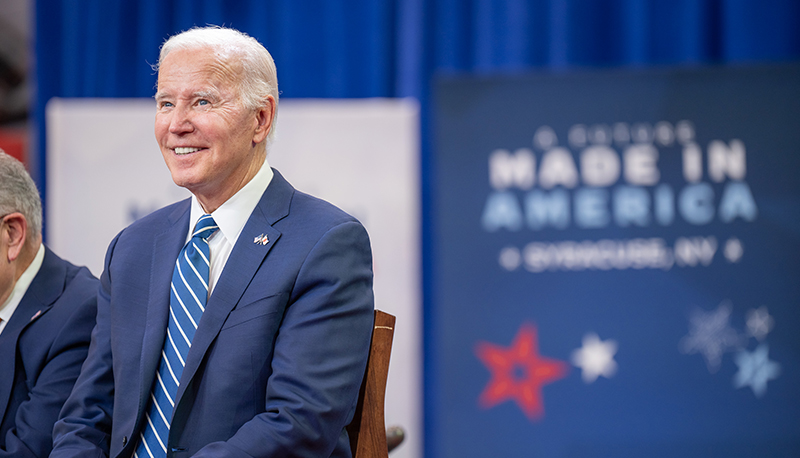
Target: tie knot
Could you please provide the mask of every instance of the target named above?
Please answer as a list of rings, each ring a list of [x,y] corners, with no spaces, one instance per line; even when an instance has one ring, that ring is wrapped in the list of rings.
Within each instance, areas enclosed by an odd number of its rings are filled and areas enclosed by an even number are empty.
[[[212,234],[218,230],[218,227],[213,218],[210,214],[205,214],[199,218],[195,226],[192,234],[192,238],[196,237],[200,237],[204,239],[208,239]]]

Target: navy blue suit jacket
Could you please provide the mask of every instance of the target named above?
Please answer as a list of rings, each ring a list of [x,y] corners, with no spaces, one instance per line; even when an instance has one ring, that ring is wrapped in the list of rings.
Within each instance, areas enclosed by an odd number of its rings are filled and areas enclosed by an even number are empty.
[[[0,443],[0,457],[32,458],[46,456],[52,448],[52,429],[61,408],[71,390],[86,356],[95,319],[98,282],[85,267],[77,267],[61,259],[46,247],[43,263],[0,336]]]
[[[368,354],[373,317],[372,262],[367,233],[358,221],[327,203],[296,191],[277,171],[241,233],[208,302],[194,338],[180,382],[167,447],[168,456],[305,457],[351,456],[345,427],[352,417]],[[190,200],[186,200],[157,211],[126,228],[109,244],[98,302],[98,318],[86,364],[54,430],[55,448],[51,456],[131,456],[137,444],[165,337],[168,319],[170,282],[174,264],[189,229]]]

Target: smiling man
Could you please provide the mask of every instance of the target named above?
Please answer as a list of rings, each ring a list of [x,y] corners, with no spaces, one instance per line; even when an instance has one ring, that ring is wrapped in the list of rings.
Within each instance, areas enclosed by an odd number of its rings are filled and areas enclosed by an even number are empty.
[[[191,198],[164,208],[128,226],[112,241],[107,252],[98,301],[98,318],[87,360],[55,428],[53,457],[86,456],[131,457],[200,456],[275,457],[283,456],[346,457],[351,455],[345,426],[352,417],[369,350],[373,311],[371,253],[367,233],[358,221],[329,204],[297,191],[267,163],[267,144],[273,135],[278,102],[277,76],[271,56],[256,40],[235,30],[213,27],[189,30],[166,40],[159,57],[155,135],[174,182],[192,192]]]

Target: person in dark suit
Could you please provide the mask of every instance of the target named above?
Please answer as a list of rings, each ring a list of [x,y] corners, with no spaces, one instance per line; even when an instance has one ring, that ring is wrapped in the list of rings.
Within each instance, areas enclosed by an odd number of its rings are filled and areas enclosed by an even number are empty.
[[[61,259],[41,243],[42,209],[36,186],[20,162],[0,150],[0,458],[11,457],[30,458],[46,456],[52,448],[51,432],[60,410],[71,390],[86,356],[95,319],[98,282],[85,267],[77,267]]]
[[[54,457],[88,456],[135,457],[349,457],[351,453],[345,427],[352,418],[368,355],[373,321],[372,262],[368,234],[357,220],[328,203],[297,191],[266,161],[267,143],[273,134],[278,98],[276,70],[268,51],[253,38],[232,29],[205,27],[175,35],[162,46],[158,66],[155,135],[174,182],[192,192],[191,198],[163,208],[127,227],[114,238],[107,251],[98,302],[98,317],[87,361],[54,429]]]

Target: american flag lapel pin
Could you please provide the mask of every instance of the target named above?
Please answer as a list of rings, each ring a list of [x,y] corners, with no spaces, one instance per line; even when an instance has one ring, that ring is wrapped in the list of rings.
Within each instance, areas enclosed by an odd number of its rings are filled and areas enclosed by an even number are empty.
[[[32,316],[30,320],[31,322],[38,318],[42,313],[42,310],[40,309]]]
[[[254,243],[258,245],[265,245],[269,243],[269,240],[267,235],[263,234],[259,235],[254,238]]]

